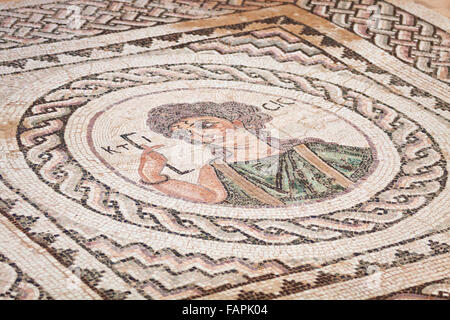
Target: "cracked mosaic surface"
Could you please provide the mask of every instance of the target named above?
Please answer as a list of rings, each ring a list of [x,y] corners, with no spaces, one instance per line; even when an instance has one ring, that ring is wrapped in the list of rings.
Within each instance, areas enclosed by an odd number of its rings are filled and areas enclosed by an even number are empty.
[[[449,20],[443,15],[400,1],[356,0],[352,1],[130,0],[73,1],[39,0],[4,4],[0,12],[0,299],[449,299],[450,233],[448,174],[450,123],[449,94]]]

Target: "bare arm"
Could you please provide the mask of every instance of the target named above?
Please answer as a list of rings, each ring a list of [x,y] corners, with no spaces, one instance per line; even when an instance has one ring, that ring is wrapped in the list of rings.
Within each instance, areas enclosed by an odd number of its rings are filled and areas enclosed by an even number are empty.
[[[210,165],[206,165],[201,168],[197,184],[182,181],[174,179],[169,179],[161,173],[167,161],[166,157],[153,150],[161,146],[154,147],[145,149],[142,155],[139,169],[139,173],[144,182],[151,183],[154,188],[170,196],[196,202],[211,203],[217,203],[225,200],[227,193],[214,171]]]

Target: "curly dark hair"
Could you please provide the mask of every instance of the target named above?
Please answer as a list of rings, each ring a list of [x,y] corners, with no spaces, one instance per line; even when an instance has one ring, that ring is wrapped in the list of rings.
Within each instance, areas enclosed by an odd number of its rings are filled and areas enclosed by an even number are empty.
[[[148,113],[147,124],[150,129],[155,132],[163,135],[171,139],[172,133],[170,126],[186,118],[206,116],[212,116],[232,121],[239,120],[247,130],[253,130],[257,132],[265,127],[265,123],[271,121],[272,117],[260,111],[258,107],[241,103],[235,102],[216,103],[212,102],[199,102],[195,103],[168,104],[159,106],[153,109]]]

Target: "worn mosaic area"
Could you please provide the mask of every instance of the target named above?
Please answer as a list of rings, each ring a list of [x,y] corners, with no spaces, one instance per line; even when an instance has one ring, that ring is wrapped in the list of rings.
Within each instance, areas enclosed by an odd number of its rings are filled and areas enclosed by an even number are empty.
[[[0,3],[0,299],[450,299],[450,206],[448,185],[450,121],[450,19],[417,3],[393,0],[268,1],[256,0],[118,0],[78,1],[37,0]]]

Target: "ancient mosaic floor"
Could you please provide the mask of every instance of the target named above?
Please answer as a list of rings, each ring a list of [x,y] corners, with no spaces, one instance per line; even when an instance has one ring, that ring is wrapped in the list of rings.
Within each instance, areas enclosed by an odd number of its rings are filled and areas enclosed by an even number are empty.
[[[448,171],[450,132],[449,88],[450,44],[448,6],[438,12],[407,0],[266,0],[35,0],[0,3],[0,299],[450,299],[450,235]]]

